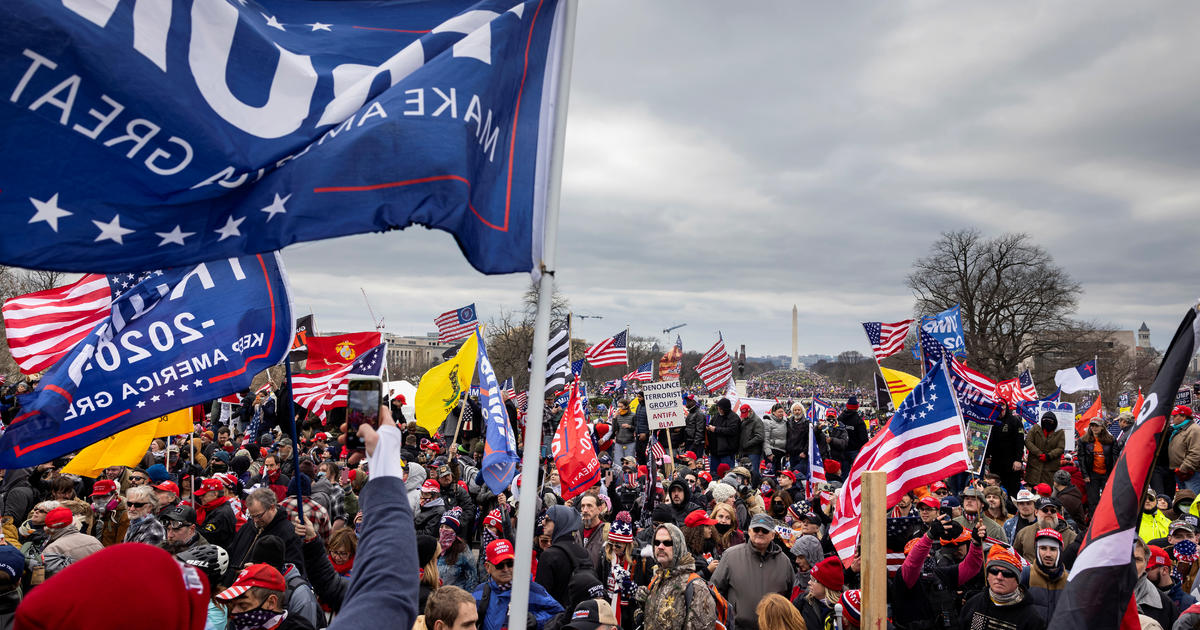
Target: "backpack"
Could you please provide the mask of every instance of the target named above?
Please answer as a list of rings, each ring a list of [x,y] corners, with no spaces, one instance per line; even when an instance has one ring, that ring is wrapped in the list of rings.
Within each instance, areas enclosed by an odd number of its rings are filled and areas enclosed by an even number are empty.
[[[698,582],[710,592],[713,598],[716,619],[714,627],[715,630],[732,630],[735,616],[736,616],[734,604],[730,602],[720,594],[718,590],[709,582],[705,580],[698,574],[694,572],[688,576],[684,594],[685,598],[685,616],[680,630],[686,630],[688,616],[690,612],[694,595],[694,585]],[[653,591],[659,579],[657,574],[651,581],[648,588]]]

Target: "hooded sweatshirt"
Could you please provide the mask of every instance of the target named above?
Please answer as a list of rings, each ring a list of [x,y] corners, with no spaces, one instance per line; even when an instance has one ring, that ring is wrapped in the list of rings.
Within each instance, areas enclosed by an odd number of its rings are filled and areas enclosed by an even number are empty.
[[[550,506],[546,513],[546,521],[553,523],[552,545],[539,555],[536,582],[545,588],[547,592],[567,610],[573,610],[569,588],[572,576],[577,571],[590,570],[594,574],[595,570],[586,551],[577,540],[577,532],[581,529],[582,523],[580,514],[573,508],[565,505]]]
[[[711,630],[716,624],[715,603],[711,594],[703,581],[697,581],[692,587],[692,600],[689,608],[686,604],[685,591],[690,577],[695,571],[694,557],[688,552],[682,531],[674,525],[664,524],[655,529],[655,535],[662,535],[657,532],[665,528],[672,540],[672,561],[668,564],[659,564],[657,576],[651,582],[645,602],[644,630]]]
[[[420,490],[421,486],[427,478],[427,473],[421,465],[409,462],[408,467],[408,476],[405,481],[405,485],[411,508],[416,512],[419,508]]]

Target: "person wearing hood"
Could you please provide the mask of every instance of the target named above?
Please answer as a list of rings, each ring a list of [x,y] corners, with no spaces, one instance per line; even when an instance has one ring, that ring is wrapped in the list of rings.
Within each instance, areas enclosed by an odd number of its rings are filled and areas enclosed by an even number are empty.
[[[790,594],[795,570],[791,561],[775,540],[775,520],[765,514],[756,514],[750,521],[747,542],[733,547],[724,553],[711,582],[724,597],[734,605],[736,612],[736,627],[742,629],[757,630],[758,624],[755,607],[766,594],[775,593],[785,596]]]
[[[694,396],[688,395],[686,403],[687,416],[685,422],[687,442],[685,448],[699,456],[703,456],[705,452],[705,429],[707,418],[703,408],[696,400]]]
[[[1162,557],[1151,552],[1151,548],[1140,539],[1135,539],[1133,553],[1134,566],[1139,577],[1135,585],[1133,594],[1138,613],[1152,618],[1165,628],[1171,628],[1178,612],[1174,603],[1168,595],[1157,587],[1150,579],[1151,572],[1157,575],[1156,569],[1167,564]]]
[[[835,611],[834,607],[840,600],[844,586],[841,562],[836,556],[830,556],[817,563],[809,572],[811,576],[808,582],[808,589],[804,596],[792,602],[804,620],[806,628],[823,628],[834,627]]]
[[[11,531],[4,531],[5,535],[17,540],[15,528],[16,524],[22,523],[38,501],[37,494],[29,481],[30,469],[23,469],[2,470],[3,480],[0,484],[0,496],[3,502],[2,517],[7,529],[10,525],[15,529]]]
[[[570,585],[575,574],[582,572],[591,572],[595,580],[595,569],[587,552],[577,538],[582,525],[581,515],[573,508],[565,505],[553,505],[547,511],[542,531],[551,538],[551,545],[539,554],[535,582],[545,588],[547,592],[567,610],[573,610],[578,601],[573,601]]]
[[[739,407],[738,413],[741,418],[739,440],[739,458],[747,458],[750,462],[751,483],[754,487],[758,487],[761,481],[760,472],[765,440],[765,431],[763,421],[748,404],[744,404]]]
[[[1185,405],[1176,405],[1171,413],[1168,434],[1168,465],[1180,487],[1196,492],[1200,492],[1200,478],[1196,474],[1200,467],[1200,426],[1194,421],[1192,409]]]
[[[1027,590],[1029,598],[1043,619],[1051,619],[1059,597],[1066,586],[1068,578],[1068,572],[1065,568],[1063,560],[1063,540],[1061,534],[1052,529],[1041,529],[1036,532],[1036,561],[1023,569],[1019,580],[1020,586]]]
[[[865,421],[858,411],[859,407],[859,402],[856,396],[851,395],[846,402],[845,408],[837,419],[837,424],[844,426],[847,430],[848,438],[843,460],[841,462],[843,470],[850,470],[853,463],[859,452],[868,441],[869,436]]]
[[[1010,628],[1014,630],[1041,630],[1047,627],[1047,623],[1024,589],[1019,585],[1019,578],[1022,567],[1021,559],[1013,552],[1000,545],[994,545],[988,553],[986,568],[986,589],[966,601],[959,617],[959,627],[964,628]]]
[[[820,540],[814,535],[802,535],[797,537],[790,550],[796,568],[791,595],[788,599],[793,602],[808,592],[808,587],[811,576],[811,570],[825,557]]]
[[[1157,495],[1153,489],[1147,488],[1143,504],[1143,508],[1138,530],[1138,535],[1142,541],[1148,543],[1168,536],[1171,522],[1157,507]]]
[[[706,427],[708,434],[708,449],[710,453],[709,472],[716,478],[719,474],[719,468],[722,463],[730,467],[735,466],[734,457],[738,451],[741,432],[741,423],[738,417],[732,411],[732,403],[726,398],[721,398],[716,403],[716,412],[711,418],[710,424]]]
[[[1065,516],[1067,516],[1082,529],[1085,523],[1084,518],[1085,514],[1082,495],[1079,489],[1072,483],[1070,474],[1065,470],[1060,470],[1054,473],[1052,480],[1053,496],[1062,504]]]
[[[702,580],[695,572],[695,560],[688,551],[682,530],[671,524],[662,524],[653,529],[653,555],[658,567],[657,574],[647,588],[638,589],[638,599],[644,601],[644,630],[710,630],[716,625],[716,611],[714,598]],[[690,589],[691,597],[686,595]]]
[[[1024,440],[1028,453],[1028,460],[1025,478],[1026,485],[1031,487],[1042,483],[1049,484],[1052,480],[1053,474],[1059,470],[1061,464],[1060,459],[1064,451],[1065,436],[1059,429],[1056,414],[1047,411],[1041,418],[1039,427],[1031,429]]]
[[[424,467],[414,461],[408,461],[406,471],[405,484],[410,504],[414,512],[420,507],[420,500],[421,488],[427,478],[427,473]]]
[[[691,490],[683,476],[678,476],[671,481],[667,488],[667,497],[669,501],[667,505],[670,509],[673,515],[673,522],[677,524],[683,523],[688,515],[697,508],[691,501],[692,495]]]
[[[441,518],[446,509],[445,504],[440,494],[441,489],[438,483],[431,479],[426,479],[420,487],[419,509],[414,518],[414,525],[417,533],[428,535],[436,539],[438,538]]]
[[[1070,547],[1075,540],[1077,535],[1062,514],[1062,504],[1052,497],[1040,497],[1036,503],[1038,522],[1036,526],[1027,527],[1021,530],[1012,542],[1013,550],[1023,557],[1030,563],[1036,562],[1036,534],[1043,529],[1052,529],[1057,531],[1063,538],[1064,549]]]

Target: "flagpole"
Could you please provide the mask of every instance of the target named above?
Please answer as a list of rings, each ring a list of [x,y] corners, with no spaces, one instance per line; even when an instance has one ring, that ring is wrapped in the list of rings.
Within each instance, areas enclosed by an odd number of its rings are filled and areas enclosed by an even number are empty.
[[[578,0],[563,0],[560,6],[562,13],[562,54],[558,71],[557,91],[553,103],[555,119],[543,232],[544,236],[539,284],[538,306],[535,319],[529,392],[539,391],[544,402],[545,384],[545,370],[556,264],[557,230],[562,181],[562,168]],[[526,626],[530,586],[532,581],[531,564],[535,520],[537,479],[527,479],[521,484],[515,550],[513,588],[510,601],[508,628],[522,628]],[[523,477],[532,477],[539,466],[542,420],[544,405],[533,404],[527,419],[523,455]]]
[[[302,500],[302,485],[299,479],[300,471],[300,464],[298,434],[296,423],[292,393],[293,389],[293,377],[291,365],[291,361],[285,360],[285,364],[288,394],[287,399],[287,405],[291,438],[293,447],[292,451],[293,469],[296,482],[296,494],[299,523],[304,524],[304,508]],[[386,350],[384,354],[386,363]]]

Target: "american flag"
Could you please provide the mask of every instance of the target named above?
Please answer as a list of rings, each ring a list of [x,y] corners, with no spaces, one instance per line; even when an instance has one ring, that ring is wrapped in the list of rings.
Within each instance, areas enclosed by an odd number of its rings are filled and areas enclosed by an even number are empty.
[[[852,557],[858,537],[861,508],[861,474],[865,470],[886,472],[887,509],[896,504],[905,492],[967,470],[969,463],[963,427],[964,421],[959,411],[945,363],[939,362],[901,404],[888,424],[865,445],[851,468],[841,495],[838,500],[829,537],[842,560]]]
[[[607,381],[601,386],[600,394],[609,394],[623,391],[625,387],[625,379],[620,378]]]
[[[292,375],[292,392],[295,403],[326,421],[329,409],[345,407],[347,403],[349,374],[381,376],[384,366],[384,356],[385,344],[380,344],[362,355],[352,363],[335,369],[306,374]]]
[[[1036,400],[1038,396],[1030,371],[1026,369],[1018,376],[1019,394],[1023,400]]]
[[[806,491],[806,499],[811,502],[816,494],[821,483],[825,483],[827,479],[820,451],[816,444],[814,433],[818,430],[815,425],[811,425],[808,431],[808,443],[807,447],[809,463],[809,477],[805,487]]]
[[[711,392],[723,387],[731,380],[733,368],[732,362],[723,342],[723,337],[719,334],[718,340],[702,357],[695,368],[706,388]]]
[[[622,377],[622,380],[627,381],[637,381],[648,382],[652,380],[653,376],[653,361],[650,361],[639,366],[633,371]]]
[[[948,373],[964,415],[971,421],[994,424],[1006,413],[1006,404],[996,398],[998,386],[996,382],[979,372],[968,367],[946,350],[944,346],[922,329],[919,334],[921,347],[928,371],[936,361],[948,362],[949,369]]]
[[[887,548],[886,561],[889,578],[894,576],[901,567],[906,556],[903,552],[906,543],[913,538],[922,535],[924,530],[918,516],[902,516],[900,517],[887,517],[886,522],[886,544]]]
[[[627,339],[626,330],[621,332],[598,343],[585,351],[585,358],[588,364],[594,367],[601,367],[625,364],[628,360],[626,347]]]
[[[7,375],[0,374],[0,385],[4,384],[6,383],[8,379]]]
[[[656,463],[661,464],[665,462],[666,458],[666,451],[652,433],[649,439],[649,450],[650,456],[654,459]]]
[[[87,274],[73,284],[18,296],[5,301],[2,310],[5,328],[11,353],[21,372],[25,374],[38,373],[50,367],[66,354],[101,322],[112,314],[117,330],[124,327],[124,314],[112,308],[114,302],[123,294],[150,277],[161,274],[161,270],[136,274],[130,273],[107,275]],[[140,295],[134,294],[130,299],[131,316],[141,310],[144,303]]]
[[[439,332],[438,342],[442,344],[449,343],[470,336],[476,329],[478,322],[474,303],[460,308],[440,314],[434,320]]]
[[[571,365],[571,371],[574,378],[578,379],[582,371],[584,365],[585,359],[579,359],[572,362]]]
[[[501,385],[501,390],[504,391],[508,399],[514,399],[515,397],[514,379],[512,377],[508,377]]]
[[[514,401],[520,415],[523,417],[527,409],[528,401],[528,392],[521,392],[515,396]]]
[[[901,351],[913,319],[907,319],[897,323],[873,322],[863,322],[863,326],[877,361],[884,359]]]

